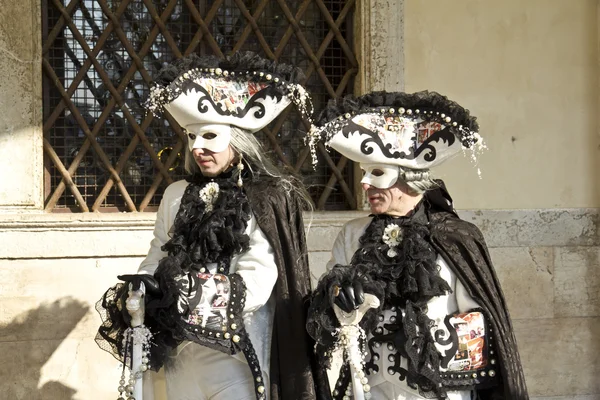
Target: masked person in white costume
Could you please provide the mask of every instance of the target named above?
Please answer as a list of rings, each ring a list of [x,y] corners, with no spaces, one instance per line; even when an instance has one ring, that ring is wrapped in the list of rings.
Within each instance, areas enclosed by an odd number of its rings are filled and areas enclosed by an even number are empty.
[[[306,329],[317,342],[315,350],[322,363],[336,370],[330,371],[331,394],[334,399],[351,399],[354,394],[378,400],[413,400],[427,398],[459,400],[484,399],[524,400],[528,398],[523,373],[508,311],[482,235],[475,226],[459,219],[443,182],[431,180],[429,169],[466,148],[474,149],[481,145],[477,121],[461,106],[436,93],[422,92],[412,94],[377,92],[357,98],[351,96],[331,102],[322,115],[318,128],[329,146],[359,164],[364,173],[362,182],[372,215],[351,221],[344,226],[334,244],[331,260],[313,296]],[[363,334],[357,340],[362,348],[362,357],[353,358],[349,341],[336,314],[348,319],[359,311],[367,293],[377,297],[379,306],[366,312],[358,324]]]
[[[189,56],[163,68],[155,79],[146,107],[157,116],[167,111],[187,134],[186,169],[190,177],[166,187],[159,209],[150,250],[137,275],[125,275],[118,277],[137,289],[143,281],[146,290],[144,323],[152,335],[142,367],[158,371],[164,365],[168,400],[317,399],[317,379],[312,367],[312,342],[305,331],[305,298],[311,292],[302,211],[311,200],[296,178],[274,166],[253,134],[267,125],[292,103],[309,119],[312,110],[307,92],[297,82],[302,76],[297,68],[268,61],[252,53],[237,53],[229,58]],[[130,320],[124,306],[128,285],[119,284],[107,292],[97,306],[105,320],[96,338],[100,346],[112,352],[119,360],[127,362],[128,340],[122,340]],[[121,396],[129,398],[131,389],[121,383]]]

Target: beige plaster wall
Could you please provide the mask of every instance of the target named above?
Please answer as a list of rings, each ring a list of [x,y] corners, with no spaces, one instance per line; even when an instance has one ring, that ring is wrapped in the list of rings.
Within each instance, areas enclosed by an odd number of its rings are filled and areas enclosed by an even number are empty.
[[[594,0],[511,0],[495,1],[473,0],[405,0],[404,31],[405,87],[407,91],[436,90],[470,109],[479,119],[482,133],[490,150],[480,157],[482,180],[478,179],[468,158],[460,157],[445,164],[435,172],[446,180],[460,209],[509,209],[571,207],[600,207],[600,143],[597,126],[598,104],[598,2]]]

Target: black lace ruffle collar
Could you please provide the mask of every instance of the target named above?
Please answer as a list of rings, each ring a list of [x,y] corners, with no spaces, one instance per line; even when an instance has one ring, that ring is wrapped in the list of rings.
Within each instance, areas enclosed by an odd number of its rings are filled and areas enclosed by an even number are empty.
[[[381,282],[385,285],[382,309],[397,310],[396,319],[384,326],[387,333],[372,324],[368,329],[372,333],[368,343],[372,358],[366,365],[366,369],[378,370],[376,361],[380,356],[378,348],[381,343],[392,343],[397,353],[398,360],[392,368],[402,380],[406,380],[408,386],[419,390],[421,394],[430,397],[444,396],[444,390],[440,387],[441,379],[439,371],[440,357],[435,346],[435,340],[430,331],[433,322],[427,317],[427,303],[434,297],[447,294],[451,289],[447,282],[440,276],[437,264],[437,254],[431,245],[430,239],[429,222],[427,214],[428,202],[424,200],[419,203],[411,213],[403,217],[396,217],[388,215],[374,215],[373,219],[359,240],[360,247],[354,255],[351,264],[355,266],[362,265],[375,280]],[[408,360],[407,368],[402,368],[399,355]]]
[[[181,204],[173,225],[171,238],[163,247],[163,251],[167,251],[170,257],[183,258],[186,262],[181,267],[184,272],[198,270],[209,263],[219,262],[219,272],[227,273],[229,262],[232,256],[247,251],[249,243],[249,237],[245,233],[247,224],[251,217],[251,208],[244,190],[238,187],[232,168],[217,177],[211,178],[198,174],[187,179],[190,183],[186,188],[181,200]],[[202,195],[203,188],[211,188],[217,185],[218,194],[212,204],[208,205]],[[181,257],[183,252],[188,257]]]

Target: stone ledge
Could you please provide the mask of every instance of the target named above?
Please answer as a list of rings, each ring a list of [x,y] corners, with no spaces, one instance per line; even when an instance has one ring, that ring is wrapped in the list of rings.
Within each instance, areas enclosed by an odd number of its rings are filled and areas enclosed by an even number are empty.
[[[89,213],[67,214],[40,213],[36,214],[0,214],[0,243],[5,244],[0,249],[0,258],[41,258],[119,256],[142,256],[147,252],[152,235],[156,213]],[[490,248],[534,247],[599,246],[600,209],[547,209],[543,210],[486,210],[480,211],[464,210],[459,212],[462,218],[477,225],[482,231]],[[330,251],[334,241],[343,224],[350,220],[369,214],[363,211],[347,211],[343,212],[317,212],[305,215],[305,227],[308,233],[307,242],[310,251]]]
[[[10,230],[0,230],[0,259],[46,259],[53,258],[57,259],[70,258],[122,257],[139,256],[145,256],[150,248],[150,243],[153,237],[151,226],[144,229],[119,229],[101,226],[95,229],[87,227],[83,229],[65,228],[54,228]]]
[[[600,208],[574,208],[572,209],[490,210],[482,210],[478,211],[468,210],[458,211],[461,218],[478,226],[484,234],[489,247],[556,246],[600,246]]]
[[[151,229],[154,225],[156,218],[156,213],[136,213],[46,213],[6,214],[0,214],[0,232],[5,230],[18,231],[33,231],[56,230],[66,229],[69,230],[88,230],[92,229],[109,230],[120,228],[128,230]]]
[[[10,213],[0,214],[0,230],[38,230],[67,228],[72,229],[101,228],[108,230],[113,228],[136,229],[143,229],[152,228],[156,219],[156,212],[144,212],[96,213],[49,213],[39,212],[33,213],[14,214]],[[340,227],[347,221],[367,215],[367,212],[357,211],[327,212],[320,212],[304,213],[304,219],[305,227],[323,227],[336,226]]]

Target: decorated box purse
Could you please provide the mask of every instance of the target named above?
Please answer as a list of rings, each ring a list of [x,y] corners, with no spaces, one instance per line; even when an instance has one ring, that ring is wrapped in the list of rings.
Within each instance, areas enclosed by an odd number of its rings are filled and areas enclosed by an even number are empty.
[[[444,352],[440,365],[440,369],[443,385],[450,390],[459,390],[463,388],[476,386],[482,388],[492,385],[497,375],[497,369],[492,330],[487,321],[482,309],[473,309],[468,312],[449,315],[444,319],[444,324],[448,330],[450,336],[445,340],[436,333],[436,343],[451,346]]]

